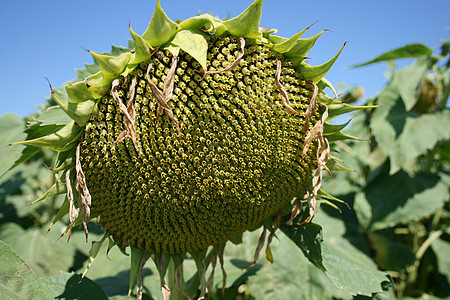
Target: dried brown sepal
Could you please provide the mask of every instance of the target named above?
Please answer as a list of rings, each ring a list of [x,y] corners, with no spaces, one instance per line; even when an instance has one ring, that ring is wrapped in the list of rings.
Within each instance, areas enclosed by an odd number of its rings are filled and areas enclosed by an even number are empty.
[[[202,256],[201,261],[202,268],[201,273],[201,279],[200,292],[201,292],[199,297],[198,300],[202,300],[205,298],[206,292],[206,285],[207,287],[206,280],[206,269],[205,260],[204,256]]]
[[[323,140],[326,145],[326,147],[324,147],[318,159],[318,162],[321,166],[323,170],[324,168],[332,179],[333,177],[333,176],[330,170],[326,164],[327,164],[328,160],[331,150],[328,140],[325,137]]]
[[[137,288],[137,292],[136,299],[138,300],[142,300],[143,288],[143,278],[142,274],[143,268],[147,260],[147,254],[145,251],[141,260],[137,277],[137,284],[136,282]]]
[[[206,71],[204,72],[203,77],[202,79],[206,77],[207,75],[221,73],[225,72],[230,71],[233,69],[237,66],[244,55],[245,51],[245,39],[241,37],[239,39],[241,47],[241,48],[236,59],[232,62],[226,67],[220,70]]]
[[[213,293],[214,275],[217,262],[217,249],[215,246],[214,249],[211,259],[211,265],[212,269],[207,282],[207,289],[209,293]]]
[[[149,73],[153,65],[149,64],[147,69],[146,76],[147,81],[150,86],[153,95],[157,101],[159,105],[155,123],[155,127],[161,113],[165,111],[175,125],[179,136],[181,135],[180,127],[178,122],[174,116],[172,109],[169,107],[168,102],[172,99],[173,95],[174,84],[175,78],[175,72],[177,65],[177,57],[173,55],[171,68],[169,70],[166,78],[164,82],[164,87],[162,91],[154,84],[149,75]]]
[[[314,113],[315,107],[316,107],[318,91],[318,86],[312,81],[309,82],[312,84],[313,84],[314,88],[313,96],[312,97],[309,105],[305,113],[305,122],[303,126],[303,135],[305,135],[308,129],[310,121],[311,118]]]
[[[274,225],[269,235],[267,240],[266,253],[266,259],[271,263],[273,263],[273,256],[270,247],[272,240],[275,235],[276,230],[280,227],[281,223],[281,213],[279,210],[276,215]]]
[[[124,139],[129,138],[131,139],[135,148],[137,152],[141,152],[137,144],[136,138],[135,121],[135,116],[136,116],[134,107],[133,103],[135,96],[136,77],[134,77],[130,86],[129,97],[127,104],[127,106],[121,101],[117,90],[120,84],[119,78],[114,80],[113,79],[111,93],[113,97],[117,102],[121,111],[126,117],[125,126],[124,130],[120,133],[113,145],[113,147],[118,143],[123,141]]]
[[[171,292],[168,286],[165,281],[164,277],[165,273],[165,265],[164,267],[165,256],[166,255],[162,254],[160,256],[160,267],[159,269],[160,273],[161,289],[163,297],[164,300],[169,300],[170,298]]]
[[[328,117],[328,108],[326,105],[319,102],[319,106],[320,105],[326,108],[322,116],[322,119],[317,122],[313,128],[309,133],[305,140],[305,147],[303,151],[304,156],[309,146],[313,140],[318,139],[317,159],[318,165],[316,171],[314,175],[313,180],[312,190],[309,199],[309,215],[307,219],[300,224],[303,224],[311,221],[315,213],[317,198],[318,191],[320,190],[322,182],[322,171],[325,169],[332,178],[331,170],[326,166],[330,152],[330,146],[328,141],[323,135],[324,125],[323,125],[325,121]]]
[[[277,68],[275,76],[275,83],[280,92],[282,100],[287,112],[291,114],[295,114],[297,113],[292,107],[290,104],[288,94],[286,90],[280,81],[281,69],[281,62],[277,57]]]
[[[266,233],[266,227],[264,221],[263,224],[263,228],[262,232],[258,241],[257,247],[255,251],[254,258],[253,262],[247,266],[242,269],[244,270],[250,268],[256,265],[257,260],[259,256],[259,254],[263,246],[264,246]]]
[[[90,219],[90,214],[91,196],[87,186],[86,181],[85,175],[82,169],[80,158],[80,144],[77,145],[76,152],[76,162],[75,166],[76,174],[76,182],[75,187],[79,195],[78,200],[79,212],[81,216],[86,238],[86,242],[88,239],[88,235],[87,224]]]
[[[226,286],[227,274],[224,267],[224,253],[226,242],[223,244],[222,245],[219,254],[219,260],[222,272],[222,290],[221,288],[222,295],[224,295]]]
[[[286,225],[292,226],[293,225],[293,221],[301,212],[303,205],[302,201],[305,200],[307,200],[309,197],[309,191],[307,191],[303,197],[301,198],[303,199],[296,198],[293,204],[292,204],[293,206],[291,211],[291,215],[290,219],[286,222]]]
[[[182,254],[182,258],[180,262],[177,266],[176,268],[175,281],[177,286],[179,290],[182,294],[184,296],[188,299],[190,300],[191,299],[184,289],[183,286],[183,285],[182,266],[184,261],[184,254]]]
[[[74,204],[74,200],[72,186],[70,178],[70,174],[74,167],[73,167],[68,170],[67,171],[65,176],[66,182],[65,182],[67,189],[67,197],[69,201],[69,234],[68,241],[70,240],[74,224],[78,216],[78,212]]]
[[[304,147],[302,153],[302,157],[305,157],[309,148],[311,144],[314,140],[318,139],[323,141],[324,124],[326,120],[328,117],[328,108],[326,105],[319,102],[319,106],[320,105],[326,108],[322,116],[322,119],[318,121],[307,135],[305,139]],[[321,153],[321,150],[319,148],[318,153]]]

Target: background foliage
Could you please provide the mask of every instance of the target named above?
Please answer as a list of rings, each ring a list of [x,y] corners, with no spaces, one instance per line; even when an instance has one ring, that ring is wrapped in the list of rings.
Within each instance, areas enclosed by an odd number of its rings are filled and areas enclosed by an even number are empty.
[[[360,138],[350,142],[335,141],[338,152],[333,156],[346,162],[345,167],[355,171],[335,172],[333,179],[327,180],[325,187],[335,198],[325,195],[320,210],[312,222],[306,225],[282,226],[271,246],[274,258],[273,265],[261,257],[255,267],[241,270],[253,260],[254,248],[259,236],[259,231],[246,233],[241,240],[227,246],[225,260],[227,275],[226,289],[222,295],[222,272],[215,270],[215,292],[208,296],[212,299],[307,299],[435,299],[449,297],[450,260],[449,197],[450,175],[450,111],[447,104],[450,89],[449,58],[450,42],[444,42],[436,55],[425,45],[410,45],[388,52],[373,60],[359,66],[386,61],[390,67],[388,84],[374,99],[358,100],[352,89],[340,99],[350,102],[381,106],[355,113],[346,134]],[[35,148],[21,154],[21,147],[6,147],[12,142],[22,140],[27,136],[43,136],[58,112],[44,110],[24,120],[10,113],[0,117],[0,145],[2,152],[0,163],[0,296],[10,299],[127,299],[130,269],[129,257],[125,256],[115,247],[106,254],[108,245],[104,244],[92,267],[82,281],[81,275],[87,266],[91,241],[100,240],[102,231],[96,224],[90,224],[89,243],[85,241],[84,233],[76,229],[69,244],[61,234],[66,228],[67,220],[53,221],[64,199],[65,195],[55,195],[33,205],[29,204],[42,196],[56,182],[53,173],[45,166],[51,166],[55,158],[51,152]],[[144,297],[162,299],[158,271],[150,262],[144,268]],[[184,270],[185,276],[195,288],[195,263],[187,259]],[[414,57],[412,64],[399,70],[395,69],[395,59]],[[79,78],[96,71],[87,66],[87,71],[77,70]],[[347,203],[350,208],[336,202],[337,198]],[[295,220],[300,221],[306,217],[306,211]],[[121,53],[121,48],[114,48],[112,52]]]

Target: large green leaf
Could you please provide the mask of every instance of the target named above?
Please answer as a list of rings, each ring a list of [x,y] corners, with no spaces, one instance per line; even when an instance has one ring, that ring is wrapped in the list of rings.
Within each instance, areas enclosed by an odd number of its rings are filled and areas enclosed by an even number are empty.
[[[404,244],[396,241],[378,232],[368,234],[368,237],[373,248],[375,253],[374,258],[376,262],[382,269],[392,271],[396,271],[400,272],[405,270],[415,262],[415,256],[411,248]]]
[[[25,127],[25,123],[21,118],[14,114],[7,114],[0,117],[0,148],[2,152],[0,162],[0,178],[9,170],[13,167],[15,162],[21,157],[24,146],[14,147],[8,147],[9,144],[25,139],[26,135],[27,134],[23,133]]]
[[[422,83],[428,70],[428,66],[429,62],[427,58],[418,58],[414,64],[403,68],[403,69],[395,73],[392,82],[392,88],[397,89],[399,94],[403,101],[407,111],[411,110],[419,99],[419,94]]]
[[[130,257],[124,255],[117,247],[114,247],[107,253],[108,243],[103,243],[95,259],[86,276],[87,276],[101,286],[108,298],[127,299],[130,277]],[[159,273],[151,260],[148,260],[143,270],[144,282],[145,288],[149,290],[156,299],[162,298],[162,294],[160,292],[160,284]],[[88,262],[86,261],[83,267],[84,270]]]
[[[434,240],[432,244],[431,243],[432,248],[436,255],[436,257],[438,264],[438,269],[440,273],[446,276],[448,281],[450,281],[450,255],[449,257],[450,249],[450,243],[442,238],[437,238],[439,239]]]
[[[355,246],[356,240],[360,237],[346,238],[350,234],[344,223],[341,219],[333,218],[321,211],[314,219],[321,225],[324,231],[324,241],[322,244],[323,263],[326,269],[326,273],[336,287],[343,290],[352,295],[361,295],[370,296],[374,293],[383,292],[384,285],[389,281],[386,273],[379,271],[375,264],[360,248]]]
[[[353,66],[354,68],[364,66],[378,62],[394,60],[402,58],[413,58],[422,56],[426,55],[427,56],[432,54],[432,50],[424,45],[422,44],[410,44],[387,52],[367,62]]]
[[[254,267],[242,270],[252,262],[233,258],[234,257],[229,256],[224,256],[224,266],[226,273],[226,287],[239,286],[243,283],[247,281],[250,277],[255,275],[261,269],[262,265],[257,263]],[[220,270],[216,270],[214,279],[215,285],[218,289],[222,288],[223,273]]]
[[[55,299],[84,299],[88,300],[90,299],[95,300],[108,299],[101,287],[97,284],[91,280],[87,278],[82,278],[81,275],[73,273],[62,272],[58,275],[47,277],[42,278],[41,280],[46,287],[50,290],[52,294]]]
[[[67,243],[63,240],[57,241],[61,231],[58,231],[56,227],[48,233],[46,228],[42,229],[32,228],[28,230],[23,229],[18,225],[13,223],[3,224],[0,230],[0,239],[11,245],[19,255],[25,259],[30,267],[40,276],[45,276],[58,274],[62,270],[68,270],[73,264],[75,252],[73,245]],[[61,226],[55,226],[61,229]]]
[[[397,139],[395,145],[390,149],[389,154],[391,165],[391,173],[395,172],[402,168],[406,168],[408,161],[418,157],[426,153],[428,150],[433,149],[436,144],[441,141],[445,141],[450,139],[450,129],[445,127],[450,125],[450,110],[446,109],[432,114],[427,114],[414,118],[406,118],[402,133]]]
[[[343,299],[352,299],[351,295],[335,287],[327,277],[325,273],[309,263],[299,248],[284,234],[279,234],[278,240],[274,240],[271,245],[274,259],[274,263],[272,265],[263,258],[259,259],[263,264],[263,268],[254,276],[250,277],[248,283],[251,295],[256,299],[287,299],[298,300],[321,299],[330,299],[334,298]]]
[[[445,124],[450,123],[450,113],[448,109],[444,109],[433,114],[419,115],[406,107],[414,105],[417,98],[413,94],[416,92],[418,83],[423,76],[424,66],[420,66],[419,62],[414,65],[397,72],[390,84],[378,95],[377,101],[382,107],[375,110],[370,125],[370,127],[377,142],[384,152],[390,156],[391,168],[391,175],[401,169],[405,169],[408,161],[426,153],[428,150],[433,148],[439,141],[450,139],[450,130],[447,130]],[[409,73],[421,73],[415,77]],[[409,98],[413,100],[404,100]]]
[[[320,225],[312,223],[310,223],[303,225],[299,225],[295,224],[291,226],[285,224],[283,221],[280,229],[300,248],[305,256],[310,262],[323,271],[325,271],[325,267],[323,265],[322,259],[321,243],[323,242],[322,229]]]
[[[26,145],[44,148],[49,149],[55,151],[67,151],[74,147],[76,142],[79,138],[82,132],[82,127],[78,125],[75,121],[71,121],[66,125],[58,131],[45,136],[29,140],[22,141],[14,143],[13,145]]]
[[[0,180],[0,223],[13,222],[21,223],[28,218],[36,215],[36,213],[40,214],[44,205],[42,203],[35,205],[29,205],[37,198],[45,193],[52,184],[54,180],[52,172],[45,167],[41,161],[31,161],[26,164],[21,164],[3,176]],[[56,204],[60,199],[55,199]]]
[[[420,173],[413,177],[402,171],[390,176],[387,173],[387,169],[365,187],[362,193],[355,198],[355,206],[359,207],[364,206],[369,208],[370,213],[362,214],[357,214],[361,224],[368,224],[366,229],[370,231],[394,226],[400,223],[407,223],[412,221],[416,221],[431,214],[448,200],[448,181],[445,177],[430,173]]]
[[[4,241],[0,240],[0,298],[5,299],[28,299],[45,300],[52,299],[52,295],[49,289],[42,283],[34,272],[26,262],[7,244]]]

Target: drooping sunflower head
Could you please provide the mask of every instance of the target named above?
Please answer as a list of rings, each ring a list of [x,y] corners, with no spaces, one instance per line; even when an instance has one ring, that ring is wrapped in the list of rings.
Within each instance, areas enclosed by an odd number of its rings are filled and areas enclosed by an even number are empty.
[[[324,169],[330,172],[326,164],[329,158],[331,140],[344,137],[339,126],[330,125],[327,119],[351,109],[347,106],[332,100],[321,91],[326,87],[334,88],[323,77],[331,67],[342,49],[328,62],[319,66],[310,66],[303,60],[322,32],[310,38],[300,38],[306,29],[288,39],[275,36],[276,31],[258,27],[263,1],[257,0],[238,17],[224,21],[207,14],[191,18],[178,24],[168,19],[158,3],[148,29],[140,36],[130,28],[135,48],[116,56],[90,52],[101,71],[79,82],[66,86],[69,102],[52,91],[53,100],[74,120],[52,134],[18,143],[52,149],[59,152],[54,170],[65,183],[58,181],[43,198],[59,193],[66,193],[67,197],[54,222],[69,213],[69,237],[73,227],[82,223],[87,233],[86,223],[94,216],[106,231],[103,240],[108,239],[123,249],[129,246],[143,260],[152,255],[164,275],[164,256],[177,257],[190,253],[201,261],[205,256],[197,255],[213,245],[222,254],[225,242],[241,235],[245,231],[262,226],[263,230],[254,260],[265,241],[266,226],[270,230],[269,243],[280,224],[282,214],[292,211],[290,224],[300,211],[302,198],[309,203],[309,221],[313,216]]]

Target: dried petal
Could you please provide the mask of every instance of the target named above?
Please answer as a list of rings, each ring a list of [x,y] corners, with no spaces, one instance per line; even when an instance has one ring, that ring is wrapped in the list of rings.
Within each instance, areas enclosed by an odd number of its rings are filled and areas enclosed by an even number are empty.
[[[203,78],[207,76],[207,75],[221,73],[230,71],[236,67],[237,66],[244,55],[245,51],[244,52],[245,44],[245,39],[241,37],[239,39],[241,46],[241,48],[237,57],[237,58],[226,67],[224,69],[211,71],[205,71]]]
[[[171,68],[169,70],[166,78],[164,82],[164,87],[163,92],[154,84],[150,78],[149,73],[152,67],[152,64],[149,64],[147,69],[146,76],[147,81],[155,98],[159,104],[157,112],[156,123],[161,113],[165,110],[169,117],[175,125],[179,136],[181,133],[180,128],[178,122],[175,118],[172,110],[169,106],[168,103],[173,97],[174,77],[177,64],[177,57],[173,55]]]
[[[297,113],[292,107],[290,104],[288,95],[286,90],[282,84],[280,83],[281,67],[281,62],[277,57],[277,68],[275,76],[275,83],[281,94],[281,97],[284,105],[288,113],[292,114],[296,114]]]
[[[247,266],[242,269],[245,269],[250,268],[256,265],[256,262],[259,256],[259,254],[265,242],[266,228],[265,224],[263,222],[263,229],[259,239],[257,247],[255,251],[254,258],[253,262]]]

